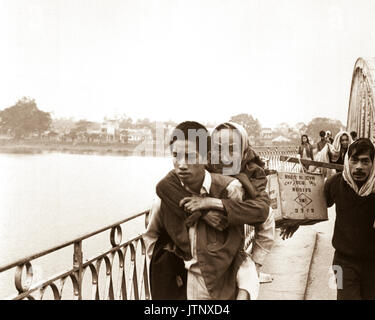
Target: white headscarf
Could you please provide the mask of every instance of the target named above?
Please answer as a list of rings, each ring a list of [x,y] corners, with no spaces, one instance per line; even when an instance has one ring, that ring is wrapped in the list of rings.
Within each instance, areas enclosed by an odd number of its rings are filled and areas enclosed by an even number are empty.
[[[332,160],[333,162],[337,161],[340,156],[341,150],[341,145],[340,140],[343,135],[347,135],[349,143],[348,142],[348,147],[353,141],[349,133],[345,131],[341,131],[335,136],[334,140],[332,144],[327,143],[327,145],[332,155]]]
[[[246,151],[250,145],[249,140],[248,134],[247,133],[243,126],[237,123],[233,122],[226,122],[222,124],[228,125],[237,129],[240,134],[241,142],[241,158],[243,158],[245,154]]]
[[[227,126],[228,127],[236,129],[239,132],[241,140],[241,171],[243,171],[246,164],[247,163],[252,161],[261,167],[264,168],[264,163],[256,152],[251,148],[249,137],[244,127],[241,125],[237,123],[228,121],[218,125],[214,130],[217,130],[217,128],[223,125]]]
[[[344,160],[344,166],[343,177],[344,179],[348,184],[359,196],[364,197],[370,195],[371,193],[375,193],[375,165],[374,162],[368,178],[365,184],[359,189],[352,176],[350,172],[349,165],[349,160],[348,153],[346,153]]]
[[[337,161],[340,156],[341,150],[341,145],[340,140],[342,136],[342,135],[346,134],[347,135],[349,140],[348,147],[353,141],[349,133],[345,131],[340,131],[335,137],[335,138],[332,144],[328,143],[326,143],[322,150],[317,153],[314,157],[315,161],[328,163],[330,162],[329,153],[330,152],[332,156],[332,161]],[[320,171],[326,175],[330,176],[332,172],[334,172],[332,168],[332,170],[327,168],[320,168]],[[317,170],[319,168],[312,165],[309,169],[309,171],[313,172]]]

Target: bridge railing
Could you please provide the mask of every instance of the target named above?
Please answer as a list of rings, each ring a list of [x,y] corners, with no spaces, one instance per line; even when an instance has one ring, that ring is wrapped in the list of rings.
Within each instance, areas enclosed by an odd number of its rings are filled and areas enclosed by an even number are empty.
[[[280,156],[296,157],[298,153],[298,146],[281,146],[279,147],[254,147],[255,150],[260,156],[264,161],[267,169],[291,172],[300,172],[301,168],[300,164],[295,164],[283,161],[280,160]]]
[[[7,298],[16,300],[29,299],[53,299],[57,300],[66,299],[101,299],[110,300],[117,299],[146,300],[151,299],[146,256],[146,247],[142,235],[147,225],[148,211],[144,211],[116,223],[62,244],[5,265],[0,265],[0,275],[5,272],[14,270],[14,285],[15,293]],[[70,267],[44,279],[34,279],[33,262],[54,253],[69,248],[73,251],[69,254],[73,261]],[[268,169],[295,171],[299,171],[299,164],[286,163],[280,160],[280,155],[295,156],[297,152],[297,148],[280,148],[260,147],[254,148],[265,161]],[[109,233],[105,242],[107,246],[105,250],[99,254],[95,253],[94,257],[87,258],[84,254],[85,243],[99,234],[105,235],[105,233]],[[137,219],[143,219],[143,225],[137,227],[137,235],[125,241],[124,235],[125,225]],[[245,226],[246,246],[250,246],[253,235],[253,227]],[[64,259],[68,259],[65,254]]]
[[[85,297],[89,299],[136,299],[149,300],[150,296],[146,259],[146,247],[141,235],[144,229],[140,230],[138,235],[127,241],[123,242],[123,225],[140,217],[147,221],[148,210],[131,216],[119,222],[60,245],[6,265],[0,267],[0,274],[14,268],[14,283],[17,293],[7,298],[16,300],[27,299],[33,300],[45,298],[59,300],[63,299],[80,300]],[[33,261],[67,248],[71,248],[73,252],[71,256],[73,261],[71,268],[38,282],[34,281]],[[84,253],[83,249],[85,242],[97,235],[109,232],[108,249],[92,258],[84,260]]]

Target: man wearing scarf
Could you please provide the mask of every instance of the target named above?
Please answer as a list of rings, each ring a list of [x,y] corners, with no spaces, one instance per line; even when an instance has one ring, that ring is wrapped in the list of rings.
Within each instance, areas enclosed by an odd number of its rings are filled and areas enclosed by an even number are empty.
[[[336,218],[332,243],[335,250],[333,262],[334,270],[339,270],[336,275],[337,279],[337,300],[375,299],[375,168],[374,163],[375,147],[368,138],[360,138],[350,145],[344,159],[344,171],[331,176],[325,183],[324,192],[328,207],[336,204]]]

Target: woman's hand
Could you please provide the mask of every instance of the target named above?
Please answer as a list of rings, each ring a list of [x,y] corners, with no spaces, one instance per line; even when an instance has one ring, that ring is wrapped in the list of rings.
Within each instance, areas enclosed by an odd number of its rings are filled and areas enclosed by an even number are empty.
[[[186,197],[181,200],[179,204],[179,206],[184,208],[184,210],[190,213],[199,210],[212,209],[216,209],[217,201],[218,200],[221,202],[220,199],[214,199],[216,198],[207,197],[194,196],[190,197]]]
[[[222,231],[226,228],[228,227],[228,222],[227,218],[224,213],[224,212],[214,210],[210,210],[203,216],[203,220],[209,225],[220,231]]]

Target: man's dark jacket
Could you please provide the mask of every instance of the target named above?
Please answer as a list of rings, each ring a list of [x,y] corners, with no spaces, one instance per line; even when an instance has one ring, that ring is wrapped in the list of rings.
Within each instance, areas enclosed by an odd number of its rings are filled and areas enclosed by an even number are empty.
[[[337,173],[328,179],[325,184],[324,191],[328,207],[336,204],[336,218],[332,243],[334,248],[341,254],[348,257],[366,260],[375,260],[375,230],[374,226],[375,218],[375,194],[363,197],[359,196],[347,183],[344,179],[341,173]]]
[[[228,228],[221,232],[207,225],[203,221],[199,221],[197,231],[203,241],[198,242],[198,260],[203,261],[200,265],[208,290],[214,299],[234,299],[235,278],[237,271],[242,259],[237,257],[233,252],[242,249],[243,243],[243,227],[245,223],[254,225],[262,223],[268,218],[269,199],[262,188],[252,181],[258,188],[256,195],[244,202],[226,199],[226,187],[234,178],[212,174],[212,184],[210,192],[210,196],[223,199],[223,205],[225,209]],[[169,208],[167,215],[173,219],[164,219],[163,224],[168,224],[169,235],[177,245],[176,250],[177,255],[187,260],[191,258],[190,244],[188,240],[188,229],[185,224],[186,214],[178,205],[179,201],[186,196],[192,195],[184,189],[175,173],[171,171],[158,185],[157,192],[162,201],[162,207],[167,201]],[[163,285],[157,275],[159,270],[163,269],[162,264],[156,266],[151,260],[151,287],[153,291],[163,290]],[[164,293],[172,300],[174,292],[169,287],[169,292]],[[178,273],[180,276],[183,272],[182,266]],[[169,255],[168,259],[174,260],[174,257]],[[171,280],[175,277],[171,271]],[[182,287],[176,287],[175,293]],[[224,249],[225,244],[230,251]],[[156,248],[157,252],[163,251]],[[228,285],[232,287],[224,289]]]

